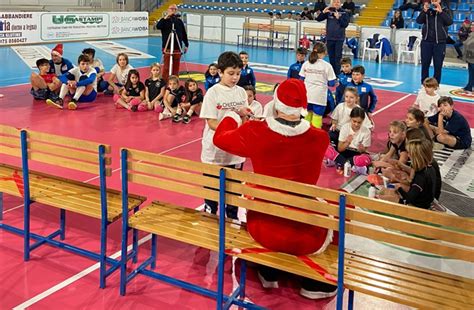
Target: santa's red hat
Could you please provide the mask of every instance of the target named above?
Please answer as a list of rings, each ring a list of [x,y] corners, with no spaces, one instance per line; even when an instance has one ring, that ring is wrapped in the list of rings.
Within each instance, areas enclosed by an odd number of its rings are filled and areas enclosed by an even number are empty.
[[[274,109],[289,115],[302,114],[306,109],[307,105],[307,101],[306,88],[303,81],[297,79],[291,78],[281,83],[276,90],[274,96]]]
[[[52,49],[51,54],[54,55],[61,56],[62,58],[63,54],[63,44],[58,44]]]

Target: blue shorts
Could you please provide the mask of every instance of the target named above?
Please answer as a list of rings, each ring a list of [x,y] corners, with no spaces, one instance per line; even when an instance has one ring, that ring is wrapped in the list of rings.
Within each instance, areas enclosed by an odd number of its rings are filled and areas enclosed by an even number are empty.
[[[81,102],[91,102],[95,100],[97,95],[97,93],[94,89],[92,92],[87,95],[82,95],[79,99],[78,101]]]
[[[326,108],[326,106],[319,105],[310,103],[309,102],[307,108],[308,112],[314,112],[312,113],[316,114],[320,116],[323,116]]]

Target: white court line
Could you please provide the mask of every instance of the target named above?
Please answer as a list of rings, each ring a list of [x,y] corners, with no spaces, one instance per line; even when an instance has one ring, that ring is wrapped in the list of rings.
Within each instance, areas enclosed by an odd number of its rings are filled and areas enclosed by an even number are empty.
[[[37,295],[17,306],[12,309],[16,310],[25,309],[30,306],[47,297],[52,294],[69,285],[91,273],[96,270],[99,269],[100,265],[98,262],[71,277],[61,282],[47,290]],[[140,245],[147,241],[151,239],[151,233],[138,241],[139,246]],[[120,256],[121,252],[122,251],[118,251],[110,257],[115,259]],[[128,245],[128,251],[132,250],[132,245]]]
[[[410,96],[412,95],[410,94],[408,94],[406,95],[401,98],[400,98],[384,107],[379,110],[378,110],[371,114],[374,115],[375,115],[387,109],[403,100],[409,97]]]
[[[63,281],[43,292],[15,307],[12,309],[24,309],[49,296],[69,285],[73,283],[99,268],[99,262],[90,267]],[[164,154],[179,148],[193,143],[198,141],[203,138],[198,138],[185,143],[184,143],[161,152],[160,154]],[[139,240],[139,245],[151,239],[151,235],[148,235],[143,238]],[[121,251],[118,251],[111,256],[112,258],[116,258],[120,255]],[[85,181],[83,183],[87,183],[99,177],[95,177]],[[118,168],[112,171],[114,172],[119,170],[122,168]]]
[[[23,207],[23,204],[20,205],[9,209],[8,209],[4,211],[3,210],[3,214],[5,214],[16,209]]]

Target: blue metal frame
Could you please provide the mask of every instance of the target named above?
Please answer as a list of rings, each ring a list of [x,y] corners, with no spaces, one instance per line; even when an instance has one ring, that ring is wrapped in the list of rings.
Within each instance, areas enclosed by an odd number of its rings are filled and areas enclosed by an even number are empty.
[[[223,294],[224,278],[225,242],[225,169],[221,168],[219,176],[219,246],[218,285],[218,290],[215,291],[153,271],[156,267],[157,251],[157,236],[152,233],[150,256],[135,269],[128,274],[126,269],[127,263],[131,258],[136,258],[138,249],[135,249],[128,253],[128,233],[130,229],[128,222],[129,218],[128,213],[128,163],[127,165],[128,151],[122,148],[121,153],[122,204],[122,233],[120,279],[120,295],[124,296],[126,293],[127,284],[139,274],[141,274],[164,282],[217,300],[217,309],[227,308],[234,304],[240,307],[251,309],[266,309],[252,303],[244,301],[245,291],[241,286],[230,296]],[[243,271],[241,274],[241,283],[245,284],[245,262],[243,262]],[[138,243],[134,240],[132,243],[134,247],[138,247]],[[227,304],[223,305],[224,301]]]
[[[100,287],[104,289],[106,282],[106,278],[121,266],[120,261],[106,256],[106,242],[107,230],[109,223],[107,219],[107,203],[105,153],[105,146],[100,145],[98,149],[101,204],[101,249],[100,254],[71,245],[54,239],[59,236],[60,240],[65,240],[66,213],[64,209],[60,209],[60,218],[59,229],[46,236],[35,234],[30,231],[30,209],[33,202],[30,196],[29,173],[28,150],[28,132],[25,130],[21,130],[20,135],[23,185],[24,189],[24,225],[23,230],[0,222],[0,228],[16,234],[22,235],[24,239],[24,261],[30,261],[30,252],[44,244],[48,244],[92,259],[100,262]],[[0,221],[3,215],[3,193],[0,193]],[[30,244],[31,239],[35,240],[36,243]],[[112,266],[107,270],[107,264]]]
[[[345,231],[346,209],[346,197],[342,193],[339,197],[339,234],[338,257],[338,268],[337,295],[336,310],[343,310],[344,281],[344,265],[345,243]]]

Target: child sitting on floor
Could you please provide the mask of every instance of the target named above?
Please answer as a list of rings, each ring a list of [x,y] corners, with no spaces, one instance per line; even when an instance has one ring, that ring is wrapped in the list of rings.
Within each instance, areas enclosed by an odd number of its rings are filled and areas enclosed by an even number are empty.
[[[145,80],[145,101],[144,101],[146,105],[148,110],[154,110],[158,112],[162,112],[162,103],[166,87],[166,83],[161,77],[161,66],[157,63],[153,63],[150,67],[150,77]]]
[[[420,90],[417,97],[413,107],[420,109],[424,113],[425,117],[430,117],[436,114],[438,110],[437,104],[440,96],[437,92],[439,85],[435,78],[426,78],[423,82],[423,86]]]
[[[256,99],[256,91],[254,87],[250,85],[248,85],[243,87],[245,90],[247,94],[248,102],[249,107],[252,112],[253,117],[258,118],[262,118],[263,116],[263,108],[262,104],[258,101]]]
[[[359,107],[354,107],[350,114],[351,122],[343,125],[340,132],[337,150],[332,146],[330,145],[326,151],[325,157],[326,161],[326,166],[335,166],[342,167],[348,160],[353,167],[353,171],[359,174],[367,174],[367,168],[371,163],[370,156],[366,153],[371,144],[371,134],[370,130],[362,126],[364,120],[366,116],[365,111]]]
[[[352,87],[347,87],[344,92],[344,102],[336,106],[334,110],[331,115],[331,126],[328,133],[329,133],[331,143],[335,146],[337,146],[339,138],[339,133],[343,125],[350,122],[350,113],[354,107],[358,106],[359,102],[359,96],[356,89]],[[371,123],[366,116],[364,119],[363,126],[369,129],[373,128]]]
[[[218,73],[217,64],[215,63],[211,63],[205,73],[205,88],[206,92],[210,88],[216,84],[218,84],[220,80],[220,77]]]
[[[139,111],[146,111],[147,107],[145,103],[142,104],[142,102],[145,98],[145,86],[140,80],[139,72],[134,69],[129,71],[126,83],[125,84],[123,90],[120,91],[120,95],[114,95],[115,104],[118,109],[122,107],[134,112]]]
[[[96,72],[94,68],[90,67],[90,58],[82,53],[78,58],[78,66],[70,70],[65,74],[61,75],[59,79],[62,83],[58,99],[54,101],[50,99],[46,100],[46,103],[62,110],[65,97],[68,93],[74,97],[69,102],[67,106],[69,110],[73,110],[77,109],[77,102],[91,102],[95,100],[97,95],[97,85]]]
[[[31,87],[30,92],[34,99],[39,100],[45,100],[50,99],[54,101],[58,99],[56,92],[60,88],[61,83],[54,73],[49,73],[50,65],[48,60],[44,58],[36,60],[36,65],[39,71],[39,74],[32,72],[30,79]]]
[[[203,92],[198,86],[197,82],[193,79],[188,79],[185,83],[185,95],[184,102],[178,104],[178,107],[173,119],[174,122],[179,122],[182,118],[182,122],[186,124],[190,122],[193,114],[199,115],[203,100]],[[183,112],[186,114],[182,117]]]
[[[164,109],[159,115],[159,119],[160,121],[165,119],[174,117],[177,111],[178,105],[182,102],[182,98],[185,94],[185,90],[184,87],[179,85],[179,78],[176,76],[170,76],[168,79],[168,86],[166,87],[165,94],[163,100]]]

